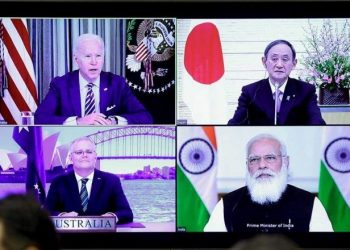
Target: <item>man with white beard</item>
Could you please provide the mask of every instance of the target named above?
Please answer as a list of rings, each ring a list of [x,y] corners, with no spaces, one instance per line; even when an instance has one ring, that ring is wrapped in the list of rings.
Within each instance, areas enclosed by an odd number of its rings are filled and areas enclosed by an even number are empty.
[[[247,144],[247,163],[246,186],[225,195],[216,205],[204,230],[207,232],[213,231],[246,232],[322,232],[333,231],[331,223],[325,210],[318,198],[311,193],[288,184],[288,177],[289,157],[287,153],[285,145],[277,138],[268,134],[261,134],[252,138]]]

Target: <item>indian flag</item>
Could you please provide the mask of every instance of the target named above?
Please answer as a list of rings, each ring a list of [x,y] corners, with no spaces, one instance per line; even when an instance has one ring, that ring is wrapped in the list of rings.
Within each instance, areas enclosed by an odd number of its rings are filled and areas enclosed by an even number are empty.
[[[177,221],[178,231],[201,232],[206,224],[212,211],[218,200],[217,197],[216,176],[217,170],[217,147],[214,127],[210,126],[200,127],[201,126],[181,127],[177,127],[177,180]]]
[[[323,136],[323,154],[321,162],[321,167],[319,189],[319,197],[321,201],[326,209],[334,230],[340,232],[346,232],[350,231],[350,126],[333,126],[331,127],[324,127]]]

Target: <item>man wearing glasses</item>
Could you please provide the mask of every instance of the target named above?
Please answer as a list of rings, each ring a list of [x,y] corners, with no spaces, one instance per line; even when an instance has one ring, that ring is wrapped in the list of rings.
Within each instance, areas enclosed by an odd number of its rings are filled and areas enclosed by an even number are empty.
[[[96,216],[100,215],[105,216],[115,216],[118,223],[123,223],[132,222],[133,218],[133,214],[122,188],[119,178],[115,175],[95,169],[96,159],[97,161],[96,146],[88,137],[82,137],[73,141],[70,147],[70,152],[69,156],[74,170],[53,180],[49,190],[46,202],[46,206],[52,215],[67,216],[87,216],[92,215]]]
[[[311,193],[288,184],[288,175],[289,157],[285,146],[280,140],[269,134],[262,134],[252,138],[247,145],[247,164],[246,186],[227,194],[218,203],[214,209],[204,231],[252,232],[301,232],[316,231],[320,232],[329,231],[333,231],[330,221],[324,208],[317,197]]]

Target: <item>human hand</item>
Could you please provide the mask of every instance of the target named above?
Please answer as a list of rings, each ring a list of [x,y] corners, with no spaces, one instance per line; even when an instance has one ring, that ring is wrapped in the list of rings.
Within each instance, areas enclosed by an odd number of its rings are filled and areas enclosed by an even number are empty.
[[[100,215],[103,216],[108,216],[109,217],[114,216],[116,220],[117,223],[118,221],[118,217],[116,216],[117,215],[111,212],[107,212],[107,213]]]
[[[113,123],[108,119],[106,119],[106,117],[104,114],[100,113],[93,113],[88,115],[77,119],[77,125],[110,125]]]
[[[74,211],[70,212],[61,213],[60,216],[65,217],[79,216],[78,215],[78,213]]]

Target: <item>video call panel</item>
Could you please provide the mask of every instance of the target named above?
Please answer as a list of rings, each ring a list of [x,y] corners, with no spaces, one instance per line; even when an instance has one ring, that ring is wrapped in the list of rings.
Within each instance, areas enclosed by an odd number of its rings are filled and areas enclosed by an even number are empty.
[[[222,220],[216,225],[215,220],[205,229],[211,214],[223,196],[246,185],[246,169],[247,159],[245,146],[250,138],[260,133],[268,133],[281,139],[287,144],[289,160],[288,183],[317,196],[329,219],[332,229],[319,227],[316,223],[311,226],[316,232],[349,231],[339,219],[339,208],[327,208],[335,194],[328,192],[324,179],[347,178],[348,148],[349,100],[338,96],[328,102],[317,84],[323,84],[306,70],[308,28],[321,30],[325,23],[323,19],[119,19],[27,19],[33,63],[34,85],[37,96],[31,96],[24,109],[10,94],[23,91],[20,87],[15,91],[6,85],[17,81],[10,77],[1,85],[3,94],[0,111],[2,124],[34,125],[33,114],[48,93],[51,80],[77,69],[72,50],[75,38],[82,33],[88,32],[104,34],[105,53],[104,70],[125,77],[128,87],[153,118],[152,124],[171,124],[174,126],[96,126],[90,127],[50,126],[1,126],[1,134],[8,136],[2,148],[1,179],[1,196],[4,197],[10,193],[26,192],[29,175],[29,153],[19,145],[13,137],[19,130],[29,134],[36,130],[42,130],[43,166],[41,173],[46,178],[41,187],[36,183],[33,191],[45,202],[52,181],[56,177],[72,169],[68,144],[80,136],[86,136],[99,143],[96,150],[97,155],[111,154],[104,157],[98,156],[96,168],[118,176],[133,214],[133,224],[124,227],[116,225],[116,232],[220,232],[230,230]],[[295,46],[298,61],[290,76],[316,85],[317,105],[326,124],[344,124],[344,126],[247,127],[209,126],[214,125],[226,125],[236,110],[242,87],[248,84],[269,77],[261,61],[266,46],[269,42],[283,37]],[[281,222],[268,223],[262,222],[247,223],[260,230],[276,229],[278,233],[295,228],[293,217]],[[328,19],[328,24],[340,27],[346,27],[347,19]],[[348,186],[334,182],[338,186],[337,199],[341,200]],[[330,81],[346,82],[347,75],[338,74],[326,79]],[[211,68],[202,63],[213,50],[216,54],[210,58]],[[199,61],[189,63],[189,57],[197,53]],[[195,27],[210,29],[211,35],[204,33]],[[203,186],[197,189],[193,183],[192,177]],[[143,46],[147,48],[143,59],[139,53]],[[266,155],[260,155],[260,162],[267,161]],[[203,36],[211,41],[202,41],[197,39]],[[44,54],[50,59],[41,61]],[[197,73],[196,65],[202,68]],[[40,41],[39,36],[48,38]],[[202,174],[210,174],[203,179]],[[197,211],[203,211],[199,217]],[[148,194],[142,193],[147,188]],[[57,44],[54,39],[62,41]],[[142,182],[148,186],[141,187]],[[116,134],[117,138],[110,139]]]
[[[270,123],[252,124],[250,115],[261,116],[266,112],[266,106],[260,107],[262,101],[260,97],[265,95],[263,88],[245,102],[247,93],[242,91],[242,87],[262,79],[266,79],[269,75],[263,63],[264,51],[270,42],[281,39],[288,41],[294,47],[296,55],[295,62],[289,76],[292,78],[310,83],[316,88],[317,101],[322,117],[326,124],[349,124],[348,104],[349,106],[347,73],[348,57],[349,50],[345,47],[349,44],[347,37],[349,27],[348,20],[344,18],[331,18],[327,19],[315,18],[265,18],[259,19],[248,18],[244,19],[177,19],[178,28],[177,53],[178,68],[177,105],[177,124],[205,124],[226,125],[234,115],[238,106],[240,98],[247,111],[234,121],[234,125],[245,125],[251,121],[250,125],[273,125],[272,118]],[[294,105],[301,98],[303,94],[296,91],[286,93],[285,102],[295,109],[300,108],[299,117],[295,117],[290,121],[284,119],[277,125],[316,125],[315,122],[305,119],[297,121],[301,116],[310,117],[311,113],[300,115],[310,107]],[[287,109],[285,115],[294,113]]]
[[[63,210],[70,205],[62,204],[66,201],[74,203],[73,196],[74,192],[68,182],[60,188],[68,188],[63,198],[60,193],[52,196],[50,201],[49,195],[52,182],[63,175],[68,176],[79,167],[84,169],[85,156],[95,152],[88,148],[77,148],[78,144],[73,147],[71,143],[78,138],[83,138],[83,143],[90,139],[96,146],[96,162],[95,169],[118,177],[133,215],[133,219],[123,226],[117,226],[117,232],[175,232],[175,128],[171,126],[136,126],[114,127],[80,127],[42,126],[17,127],[7,126],[0,128],[3,139],[1,145],[1,197],[11,194],[29,192],[35,195],[42,203],[46,207],[50,208],[51,215],[58,215],[54,212],[71,212]],[[109,180],[102,175],[97,178],[97,184],[92,183],[90,201],[94,192],[96,192],[95,202],[105,202],[118,211],[111,203],[113,198],[106,198],[104,194],[113,191],[106,188],[113,188],[103,184]],[[92,209],[91,215],[97,216],[102,215]],[[59,230],[65,230],[64,225],[56,224]],[[93,191],[94,185],[100,185],[98,191]],[[59,199],[51,205],[52,199]],[[105,212],[114,212],[107,209]]]
[[[93,88],[100,105],[96,105],[96,112],[103,114],[104,119],[112,119],[113,123],[99,119],[97,123],[101,125],[128,124],[175,124],[175,59],[176,23],[175,19],[149,19],[85,18],[77,19],[69,18],[43,19],[35,18],[19,19],[3,18],[2,23],[4,34],[2,45],[1,67],[2,73],[0,120],[2,124],[21,124],[22,116],[27,117],[35,113],[35,119],[26,119],[38,125],[77,125],[66,118],[84,116],[84,102],[79,100],[79,76],[88,82],[94,83]],[[103,60],[89,61],[83,59],[82,54],[91,57],[91,45],[84,45],[82,41],[92,34],[99,37],[92,38],[97,44],[96,50]],[[80,125],[93,125],[93,121],[85,121]],[[115,116],[119,117],[117,123],[113,120]],[[99,74],[101,78],[95,80]],[[66,83],[70,87],[63,87]],[[99,93],[98,86],[102,86]]]
[[[177,126],[177,223],[178,231],[187,232],[320,232],[346,231],[346,226],[340,217],[344,216],[344,210],[347,206],[346,192],[347,186],[344,182],[348,178],[349,140],[348,136],[349,126],[327,126],[269,127],[189,126]],[[312,196],[313,208],[309,218],[302,218],[307,212],[307,202],[295,197],[294,201],[281,212],[281,204],[289,197],[287,184],[298,188],[302,198],[302,193]],[[247,194],[232,195],[243,187],[248,187]],[[273,212],[280,213],[281,217],[275,218],[269,213]],[[234,197],[233,205],[227,201],[230,197]],[[258,211],[262,211],[259,217],[254,216]],[[239,221],[244,216],[248,217],[246,221]],[[301,226],[306,220],[310,224]],[[236,224],[235,219],[244,224]],[[248,216],[249,209],[254,212]],[[299,209],[303,212],[295,213]],[[318,197],[315,201],[313,195]],[[264,220],[264,214],[268,219]]]

